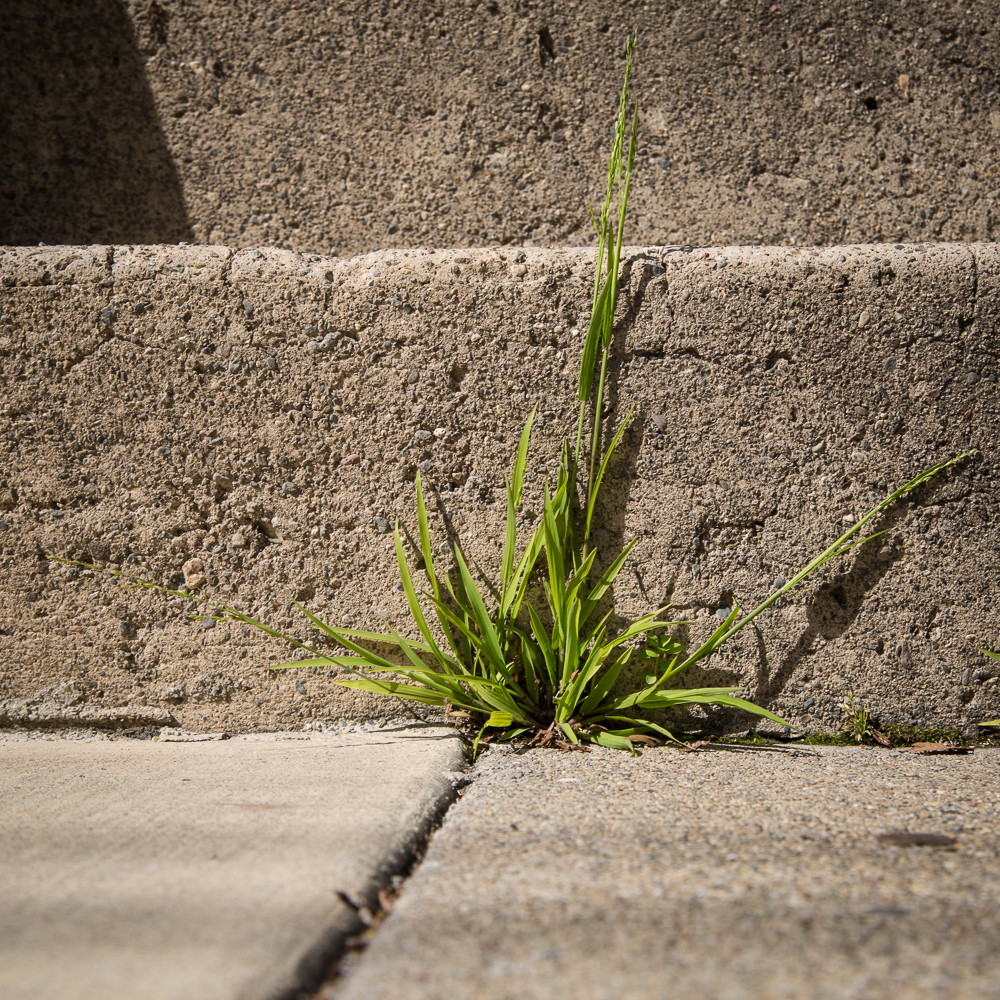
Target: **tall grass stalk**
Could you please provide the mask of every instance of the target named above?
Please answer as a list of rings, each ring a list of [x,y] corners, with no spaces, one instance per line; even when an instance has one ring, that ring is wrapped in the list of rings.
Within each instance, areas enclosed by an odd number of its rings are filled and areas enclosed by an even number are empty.
[[[590,742],[632,751],[634,743],[675,736],[651,715],[677,706],[710,705],[738,708],[785,725],[776,714],[737,696],[732,687],[675,688],[677,675],[712,654],[782,596],[830,561],[877,536],[862,533],[893,502],[967,455],[936,464],[891,493],[766,600],[745,614],[735,603],[725,621],[691,653],[669,632],[680,623],[664,619],[665,606],[621,626],[614,623],[611,590],[637,540],[633,539],[600,571],[596,568],[597,552],[590,540],[593,515],[609,465],[633,414],[630,410],[603,450],[601,446],[606,375],[613,338],[624,227],[637,144],[638,110],[629,111],[629,83],[636,44],[634,36],[627,41],[625,73],[608,170],[605,199],[599,215],[592,214],[598,245],[591,317],[583,344],[578,385],[579,416],[574,447],[564,438],[555,488],[543,487],[541,520],[521,546],[517,526],[534,412],[527,418],[506,484],[506,530],[498,573],[478,586],[460,544],[452,545],[453,564],[443,573],[436,567],[422,480],[416,477],[418,560],[426,585],[418,594],[397,520],[394,538],[399,574],[416,634],[405,636],[388,625],[380,632],[332,626],[299,605],[316,634],[338,647],[332,651],[292,638],[220,601],[208,600],[212,618],[249,624],[311,655],[270,669],[336,665],[351,674],[338,684],[441,708],[449,718],[464,718],[481,739],[488,728],[505,740],[524,736],[537,745],[577,746]],[[621,690],[627,666],[637,664],[642,681],[637,690]],[[129,576],[129,585],[190,597]],[[589,455],[582,452],[588,418],[591,422]]]

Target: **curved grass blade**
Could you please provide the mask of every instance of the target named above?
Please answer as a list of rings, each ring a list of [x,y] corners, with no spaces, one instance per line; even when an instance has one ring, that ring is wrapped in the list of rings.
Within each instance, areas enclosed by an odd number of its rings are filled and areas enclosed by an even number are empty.
[[[531,411],[522,432],[513,467],[511,481],[506,484],[507,500],[507,516],[505,541],[501,563],[501,586],[504,596],[513,583],[514,564],[516,545],[516,513],[521,501],[528,448],[531,428],[537,407]]]
[[[612,440],[604,457],[594,481],[590,486],[584,536],[585,541],[589,539],[592,516],[601,484],[606,471],[615,450],[634,412],[634,406],[629,412]]]
[[[269,669],[276,670],[290,669],[303,667],[326,666],[346,666],[354,664],[345,664],[340,661],[345,660],[356,660],[366,663],[370,662],[360,657],[353,657],[321,656],[308,659],[287,662],[270,666]]]
[[[475,761],[477,755],[478,747],[484,731],[489,727],[500,728],[506,728],[512,725],[513,721],[513,716],[509,713],[494,711],[484,723],[474,741],[472,749],[472,760]]]
[[[740,607],[736,603],[725,620],[701,646],[679,666],[676,666],[676,655],[668,669],[648,687],[635,695],[635,700],[630,704],[638,704],[645,703],[645,699],[654,693],[665,681],[669,677],[712,653],[720,644],[740,612]]]
[[[461,656],[455,646],[451,643],[455,659],[448,658],[438,646],[431,632],[421,607],[410,575],[397,519],[395,534],[395,543],[398,566],[405,596],[412,616],[433,655],[443,667],[450,663],[458,670],[464,672]],[[334,630],[343,635],[350,634],[345,630]],[[445,633],[451,639],[450,631]]]
[[[533,606],[529,604],[528,609],[533,633],[543,658],[548,677],[550,689],[554,691],[557,686],[558,667],[556,654],[552,646],[548,635]]]
[[[580,744],[580,740],[574,728],[568,722],[558,722],[559,727],[574,746]]]
[[[515,459],[511,484],[513,489],[513,499],[515,508],[521,503],[528,448],[532,424],[537,410],[537,403],[532,409],[528,417],[520,439]]]
[[[622,670],[627,664],[632,654],[633,649],[626,649],[608,669],[581,704],[580,713],[585,717],[589,717],[601,704],[608,695]]]
[[[580,638],[579,621],[580,606],[578,602],[573,602],[568,606],[564,630],[565,640],[560,688],[561,696],[568,694],[571,689],[571,679],[578,669],[580,650],[579,642]],[[574,705],[567,705],[562,697],[560,709],[565,709],[566,713],[563,717],[567,718],[573,714]]]
[[[502,673],[506,673],[506,659],[501,648],[495,628],[460,551],[456,550],[457,563],[469,602],[471,614],[479,630],[481,647],[495,669]],[[443,605],[436,601],[440,612]]]
[[[506,619],[509,610],[511,618],[517,618],[533,570],[544,543],[544,527],[540,524],[535,530],[514,572],[512,585],[504,595],[501,604],[501,619]]]
[[[635,753],[633,744],[626,738],[607,731],[601,731],[594,739],[595,742],[603,746],[619,750],[628,750],[634,757]]]
[[[582,602],[581,621],[586,622],[623,567],[632,549],[637,542],[638,538],[633,538],[619,555],[602,574],[586,599]]]
[[[355,638],[366,639],[370,641],[392,644],[394,640],[391,634],[344,628],[336,628],[336,632]],[[433,649],[429,644],[411,639],[407,639],[412,648],[420,652],[430,653]],[[324,625],[321,630],[329,634],[333,631],[334,627]]]
[[[543,676],[544,660],[540,648],[523,630],[513,627],[512,631],[517,635],[521,643],[521,658],[524,669],[524,685],[527,696],[533,705],[537,706],[539,699],[540,681]]]
[[[662,691],[642,702],[643,708],[667,708],[684,704],[719,705],[738,708],[769,719],[785,727],[792,727],[789,722],[769,710],[731,694],[731,689],[699,689]]]
[[[620,721],[630,723],[635,728],[643,729],[654,732],[677,744],[682,744],[682,741],[678,739],[668,730],[661,726],[649,720],[629,716],[609,715],[604,718],[609,720]]]
[[[338,685],[354,689],[389,695],[426,704],[442,706],[445,700],[443,696],[432,692],[428,689],[398,682],[384,681],[368,678],[353,678],[348,680],[336,681]]]

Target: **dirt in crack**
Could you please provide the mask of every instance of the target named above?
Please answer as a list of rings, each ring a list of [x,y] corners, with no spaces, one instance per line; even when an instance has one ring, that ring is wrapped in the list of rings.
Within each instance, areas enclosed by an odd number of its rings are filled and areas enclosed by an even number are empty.
[[[356,912],[360,927],[357,932],[345,938],[340,952],[332,961],[322,981],[313,992],[307,990],[299,993],[297,1000],[335,1000],[347,980],[353,973],[382,923],[390,914],[406,882],[420,865],[435,833],[444,823],[448,813],[472,781],[472,766],[468,764],[464,773],[453,772],[454,792],[419,845],[411,852],[411,861],[405,870],[391,876],[389,884],[378,891],[374,906],[370,906],[340,890],[337,894],[344,903]]]
[[[340,987],[353,972],[384,919],[390,914],[408,874],[393,876],[390,885],[378,891],[378,908],[373,912],[366,906],[358,904],[343,893],[339,893],[343,901],[353,908],[364,926],[361,931],[345,939],[341,955],[334,961],[316,992],[301,994],[303,998],[314,1000],[330,1000],[337,995]]]

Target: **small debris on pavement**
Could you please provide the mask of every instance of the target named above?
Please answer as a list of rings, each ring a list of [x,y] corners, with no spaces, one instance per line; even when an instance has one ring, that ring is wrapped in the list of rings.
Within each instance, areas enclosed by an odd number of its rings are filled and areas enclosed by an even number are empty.
[[[881,834],[876,837],[880,843],[890,846],[906,847],[911,846],[934,846],[943,847],[956,845],[957,841],[955,837],[942,834],[930,833],[909,832],[901,831]]]
[[[153,738],[154,741],[167,742],[198,742],[216,740],[227,740],[232,738],[232,734],[227,732],[215,733],[205,733],[197,734],[167,729],[169,730],[162,730],[158,736]]]
[[[956,744],[944,743],[919,742],[914,744],[907,750],[910,752],[923,755],[958,754],[967,754],[973,752],[973,748]]]

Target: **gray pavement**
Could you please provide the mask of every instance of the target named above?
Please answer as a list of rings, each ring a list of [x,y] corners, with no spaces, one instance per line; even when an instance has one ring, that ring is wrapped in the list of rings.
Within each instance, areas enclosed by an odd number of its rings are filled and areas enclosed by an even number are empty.
[[[634,758],[601,749],[588,753],[490,751],[481,761],[477,779],[450,813],[397,904],[350,976],[325,990],[341,1000],[437,1000],[468,997],[503,1000],[576,996],[594,1000],[613,997],[798,1000],[981,999],[1000,995],[1000,855],[997,841],[1000,749],[979,749],[967,756],[930,757],[860,748],[681,752],[659,747]],[[953,847],[890,846],[878,835],[900,830],[954,837]]]
[[[452,731],[424,727],[339,736],[322,733],[243,736],[223,741],[165,742],[0,739],[0,994],[6,1000],[168,1000],[254,1000],[292,995],[321,972],[345,935],[359,929],[356,914],[336,893],[371,903],[378,888],[407,864],[410,852],[453,797],[452,771],[463,766],[462,748]]]

